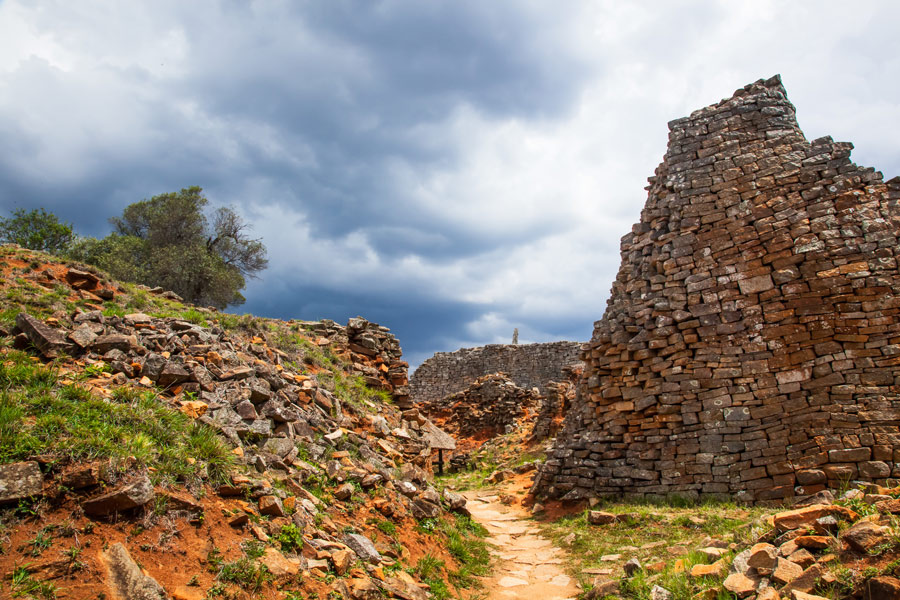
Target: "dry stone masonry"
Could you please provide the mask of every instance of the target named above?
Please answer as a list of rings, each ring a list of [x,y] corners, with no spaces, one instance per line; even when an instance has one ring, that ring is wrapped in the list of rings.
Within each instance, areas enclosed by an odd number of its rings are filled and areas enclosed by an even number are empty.
[[[566,380],[565,368],[580,364],[581,342],[559,341],[550,343],[514,345],[487,345],[483,347],[461,349],[453,352],[436,354],[422,363],[412,375],[409,388],[412,400],[416,403],[439,400],[448,395],[463,391],[480,377],[495,373],[503,373],[518,386],[527,389],[535,387],[545,394],[548,382]]]
[[[621,241],[622,262],[603,319],[598,321],[584,355],[585,367],[576,402],[534,487],[541,494],[574,498],[607,494],[734,494],[747,501],[777,500],[859,480],[880,482],[900,475],[900,370],[900,283],[897,261],[900,220],[900,177],[884,182],[880,173],[849,161],[851,145],[827,137],[807,142],[795,119],[795,113],[778,76],[746,86],[727,99],[670,123],[668,151],[650,183],[640,222]]]

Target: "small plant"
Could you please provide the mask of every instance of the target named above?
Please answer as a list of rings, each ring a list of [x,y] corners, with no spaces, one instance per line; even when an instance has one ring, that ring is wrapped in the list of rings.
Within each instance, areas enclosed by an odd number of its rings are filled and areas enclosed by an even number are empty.
[[[280,544],[283,552],[299,552],[303,545],[302,530],[292,523],[287,525],[282,526],[280,531],[276,538]]]
[[[35,580],[28,571],[25,565],[14,568],[11,579],[11,586],[12,598],[41,598],[45,600],[54,600],[56,597],[56,588],[52,583],[48,582]]]
[[[387,520],[379,520],[376,524],[376,526],[379,530],[388,535],[391,536],[395,535],[397,529],[396,525],[392,522]]]
[[[39,556],[52,545],[52,537],[50,533],[54,527],[48,526],[41,529],[34,538],[30,540],[26,543],[26,546],[31,548],[25,552],[29,555],[35,557]]]
[[[250,559],[255,559],[264,555],[265,551],[265,543],[255,540],[247,540],[240,545],[245,555]]]
[[[251,592],[258,592],[267,582],[272,580],[272,576],[266,567],[251,559],[244,557],[236,561],[224,563],[218,576],[220,580],[231,583],[234,583]]]

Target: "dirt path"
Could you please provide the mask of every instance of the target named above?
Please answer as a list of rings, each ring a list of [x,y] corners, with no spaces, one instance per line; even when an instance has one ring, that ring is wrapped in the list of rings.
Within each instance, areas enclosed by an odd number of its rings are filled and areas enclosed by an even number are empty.
[[[505,505],[500,502],[499,496],[486,492],[471,491],[464,494],[467,499],[467,507],[474,519],[483,525],[491,533],[487,541],[494,546],[495,565],[493,575],[484,582],[488,600],[506,600],[518,598],[533,600],[573,600],[580,591],[576,586],[575,581],[563,571],[563,551],[541,536],[538,528],[529,520],[529,513],[518,504]]]

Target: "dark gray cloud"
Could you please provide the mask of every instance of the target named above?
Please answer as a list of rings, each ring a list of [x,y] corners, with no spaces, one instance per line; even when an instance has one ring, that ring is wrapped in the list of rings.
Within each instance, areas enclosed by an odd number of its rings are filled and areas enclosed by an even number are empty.
[[[900,40],[892,29],[900,10],[889,1],[867,3],[850,11],[840,2],[820,2],[816,10],[781,3],[663,2],[655,3],[389,0],[300,3],[218,1],[122,3],[5,0],[0,8],[0,209],[42,206],[73,222],[83,235],[104,235],[108,219],[131,202],[190,185],[202,185],[214,204],[236,205],[270,249],[271,268],[247,288],[247,304],[236,310],[286,318],[345,318],[359,314],[393,328],[414,365],[433,351],[507,340],[516,326],[524,342],[586,337],[602,310],[618,264],[618,240],[638,217],[644,198],[643,185],[665,150],[667,121],[722,98],[749,81],[781,71],[810,138],[828,134],[857,143],[856,159],[896,176],[900,77]]]

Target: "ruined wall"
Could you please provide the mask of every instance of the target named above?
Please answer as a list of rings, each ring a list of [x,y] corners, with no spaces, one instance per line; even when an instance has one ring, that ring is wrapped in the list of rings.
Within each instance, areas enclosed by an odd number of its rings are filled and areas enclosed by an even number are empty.
[[[410,396],[415,403],[438,400],[447,395],[462,391],[480,377],[499,372],[506,374],[516,385],[527,389],[538,387],[544,394],[546,385],[550,380],[561,381],[566,377],[564,367],[580,364],[581,343],[564,341],[550,343],[511,345],[488,345],[483,347],[463,349],[447,353],[437,353],[422,363],[415,371],[410,380]]]
[[[728,493],[753,501],[775,500],[859,479],[877,481],[900,476],[900,331],[897,233],[900,226],[900,178],[884,183],[881,174],[850,162],[851,145],[823,138],[808,142],[796,123],[794,111],[778,76],[740,89],[732,97],[671,123],[667,153],[650,182],[648,199],[638,224],[621,241],[622,262],[603,319],[595,324],[579,394],[535,487],[538,493],[572,498],[603,494]]]

